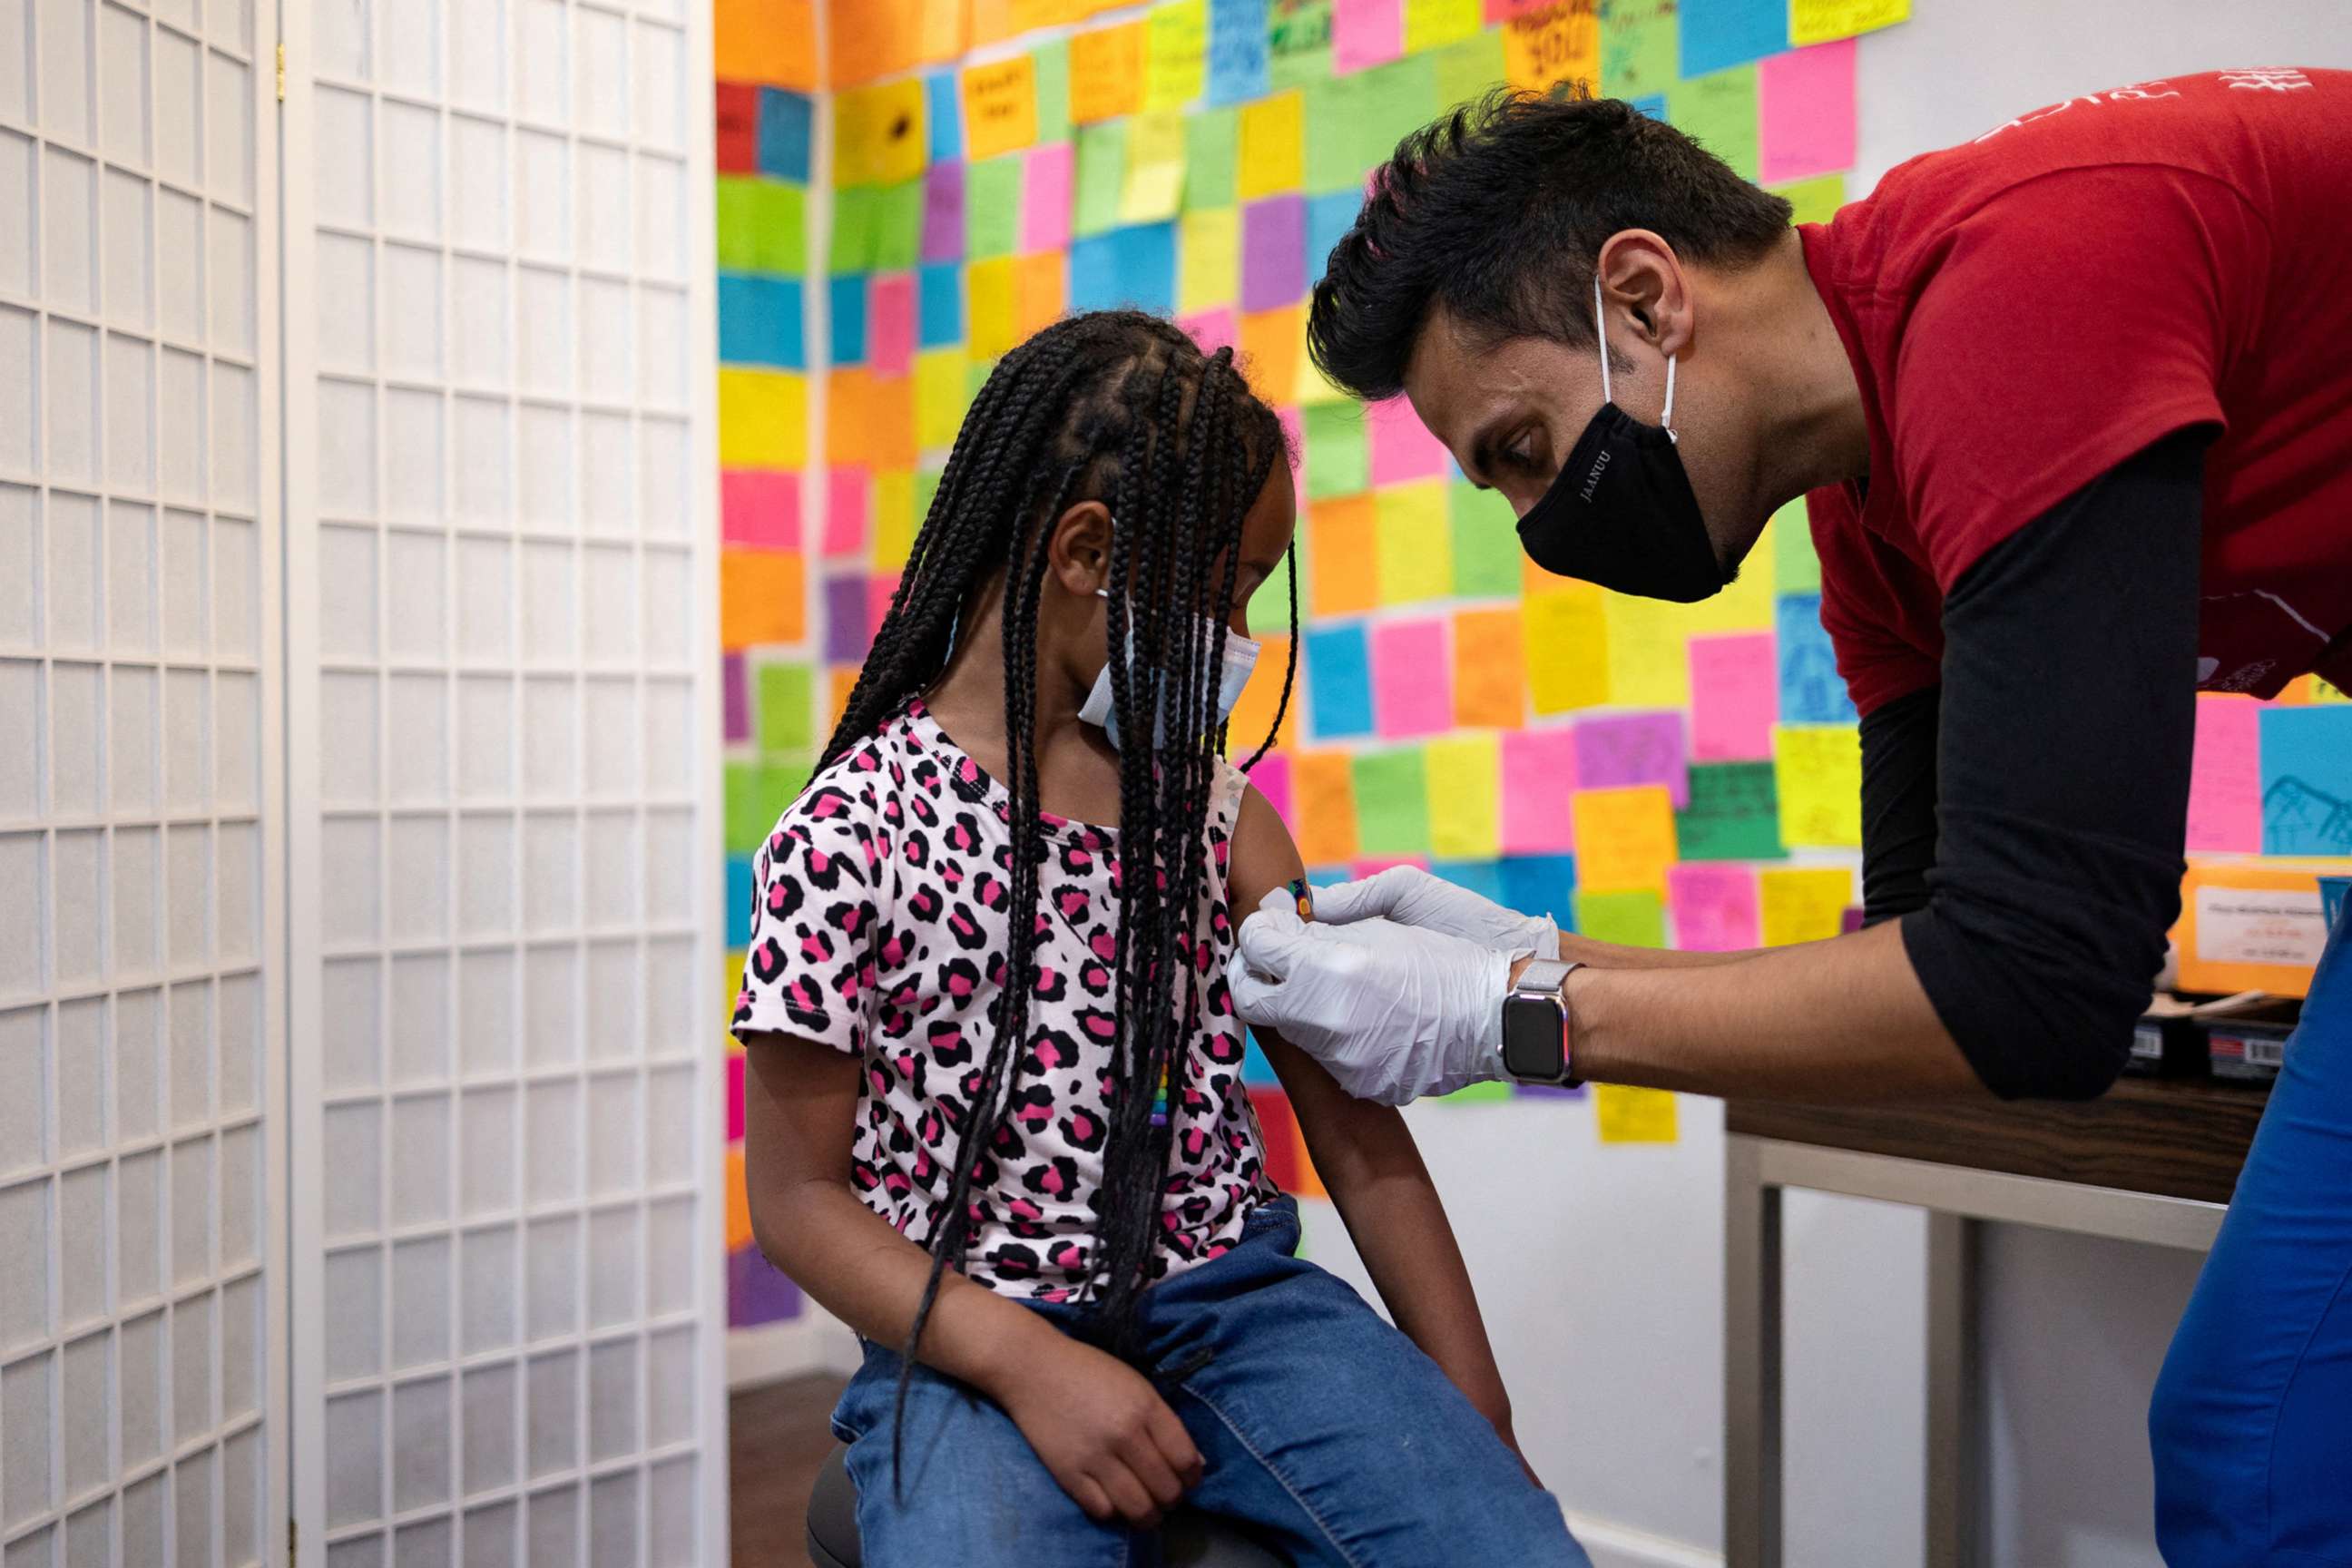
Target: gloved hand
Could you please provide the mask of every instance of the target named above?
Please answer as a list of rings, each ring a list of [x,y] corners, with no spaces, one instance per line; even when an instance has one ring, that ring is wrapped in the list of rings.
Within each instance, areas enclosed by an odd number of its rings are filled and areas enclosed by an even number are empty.
[[[1559,931],[1550,918],[1525,916],[1413,866],[1398,866],[1364,879],[1314,891],[1316,920],[1340,925],[1375,917],[1468,941],[1513,957],[1530,956],[1551,960],[1559,958]]]
[[[1505,953],[1461,938],[1373,917],[1341,925],[1300,921],[1287,889],[1277,889],[1244,921],[1228,968],[1228,987],[1244,1021],[1271,1028],[1322,1063],[1344,1089],[1359,1098],[1393,1105],[1505,1076],[1501,1055],[1501,1011],[1513,960]]]

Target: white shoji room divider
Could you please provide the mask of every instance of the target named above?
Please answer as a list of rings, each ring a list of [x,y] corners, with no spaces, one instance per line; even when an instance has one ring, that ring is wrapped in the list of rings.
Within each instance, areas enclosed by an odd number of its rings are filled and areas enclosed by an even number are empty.
[[[305,1563],[614,1567],[720,1562],[725,1549],[717,1059],[719,1036],[715,607],[709,8],[698,0],[289,0],[288,201],[290,958],[295,1294],[323,1302],[324,1335],[294,1343],[295,1494]]]
[[[284,1143],[278,757],[275,184],[257,129],[275,94],[247,0],[0,0],[0,1543],[6,1568],[210,1568],[270,1560],[285,1530],[287,1299],[281,1207]]]

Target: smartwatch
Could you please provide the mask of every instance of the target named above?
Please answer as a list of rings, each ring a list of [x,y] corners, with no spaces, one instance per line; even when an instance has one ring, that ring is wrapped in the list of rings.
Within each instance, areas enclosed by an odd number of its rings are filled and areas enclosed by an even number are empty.
[[[1573,962],[1537,959],[1527,963],[1504,1002],[1502,1013],[1503,1060],[1507,1074],[1518,1081],[1575,1088],[1581,1082],[1573,1074],[1572,1022],[1563,990],[1568,975],[1580,965]]]

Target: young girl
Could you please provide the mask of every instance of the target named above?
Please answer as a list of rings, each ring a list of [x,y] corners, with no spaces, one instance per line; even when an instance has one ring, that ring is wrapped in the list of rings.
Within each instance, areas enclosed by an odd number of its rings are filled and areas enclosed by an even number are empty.
[[[1293,487],[1281,428],[1232,365],[1152,317],[1106,312],[1065,320],[1006,355],[971,407],[898,592],[818,771],[758,857],[755,922],[733,1026],[747,1048],[747,1154],[751,1220],[764,1252],[866,1342],[866,1361],[835,1413],[856,1484],[866,1561],[878,1568],[1120,1563],[1179,1499],[1253,1527],[1300,1564],[1586,1563],[1516,1450],[1507,1402],[1458,1250],[1426,1173],[1396,1111],[1345,1097],[1318,1066],[1275,1038],[1264,1042],[1293,1100],[1313,1158],[1398,1326],[1391,1330],[1347,1284],[1296,1257],[1297,1213],[1270,1181],[1241,1075],[1245,1037],[1225,994],[1234,916],[1303,874],[1285,825],[1222,754],[1223,722],[1251,668],[1245,605],[1289,552]]]

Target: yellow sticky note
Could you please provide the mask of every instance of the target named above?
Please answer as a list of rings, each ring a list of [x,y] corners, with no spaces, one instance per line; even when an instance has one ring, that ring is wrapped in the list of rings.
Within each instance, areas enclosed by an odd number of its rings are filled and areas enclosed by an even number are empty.
[[[718,373],[719,459],[724,468],[799,468],[804,465],[806,451],[806,394],[804,379],[798,374],[723,367]]]
[[[1485,23],[1481,0],[1406,0],[1402,26],[1404,53],[1414,54],[1441,47],[1476,33]]]
[[[874,563],[878,570],[894,572],[905,567],[920,521],[915,510],[914,474],[902,470],[878,472],[874,479]]]
[[[1312,502],[1307,520],[1309,582],[1309,614],[1318,617],[1360,614],[1378,607],[1377,505],[1373,495],[1363,494]]]
[[[1298,190],[1304,184],[1303,99],[1301,91],[1293,89],[1252,101],[1241,108],[1238,119],[1237,188],[1240,198],[1245,201]]]
[[[1790,0],[1789,32],[1791,46],[1802,46],[1839,39],[1902,22],[1910,16],[1910,0]]]
[[[1359,844],[1355,813],[1352,763],[1344,752],[1306,752],[1292,758],[1292,821],[1302,860],[1311,865],[1339,865],[1356,858]]]
[[[961,349],[950,347],[919,351],[916,357],[915,371],[918,441],[923,448],[944,448],[953,446],[969,399],[967,391],[968,358]]]
[[[1578,81],[1598,84],[1600,67],[1600,32],[1596,0],[1565,0],[1507,20],[1502,31],[1506,79],[1512,88],[1543,93],[1560,82]]]
[[[976,162],[1033,145],[1037,135],[1037,107],[1034,56],[1024,54],[964,69],[961,82],[967,157]]]
[[[1068,72],[1071,119],[1075,124],[1088,124],[1132,113],[1141,105],[1144,26],[1139,21],[1075,34],[1069,41]]]
[[[1674,1093],[1643,1088],[1609,1084],[1596,1084],[1594,1093],[1599,1139],[1603,1143],[1675,1143],[1678,1137],[1676,1101]]]
[[[1526,665],[1519,608],[1513,607],[1462,611],[1454,616],[1454,697],[1456,722],[1464,727],[1517,729],[1526,719]]]
[[[1687,706],[1690,699],[1686,635],[1676,624],[1676,614],[1685,607],[1662,601],[1609,592],[1604,601],[1608,627],[1611,700],[1630,706],[1663,708]]]
[[[1237,208],[1225,207],[1193,210],[1182,214],[1179,232],[1178,311],[1184,315],[1234,304],[1236,295],[1239,258],[1239,220]]]
[[[967,334],[970,352],[977,357],[993,359],[1009,351],[1018,341],[1015,324],[1013,289],[1013,258],[1003,257],[971,263],[966,269],[967,304]]]
[[[1402,604],[1448,596],[1453,593],[1452,561],[1444,482],[1441,479],[1396,484],[1376,490],[1378,567],[1381,600],[1385,604]]]
[[[1181,199],[1185,169],[1186,145],[1183,116],[1178,110],[1165,110],[1138,114],[1129,121],[1125,168],[1118,211],[1119,223],[1129,225],[1163,222],[1176,215]]]
[[[1353,403],[1351,395],[1326,378],[1307,350],[1306,335],[1307,317],[1303,306],[1298,312],[1296,376],[1289,400],[1300,405]]]
[[[1767,947],[1827,939],[1840,934],[1844,910],[1853,902],[1853,873],[1844,867],[1825,868],[1767,868],[1760,872],[1759,894],[1762,941]]]
[[[1613,788],[1576,790],[1570,795],[1579,889],[1597,892],[1664,889],[1666,868],[1678,856],[1670,796],[1663,784]]]
[[[921,174],[928,153],[925,86],[919,78],[908,77],[896,81],[843,91],[835,99],[835,165],[840,184],[898,184]]]
[[[1790,200],[1793,209],[1791,221],[1795,223],[1827,223],[1846,200],[1845,175],[1842,173],[1834,173],[1772,187],[1773,193]]]
[[[1498,795],[1499,741],[1493,733],[1443,737],[1429,742],[1424,751],[1424,763],[1432,852],[1439,859],[1491,859],[1500,855]]]
[[[1791,847],[1861,847],[1861,757],[1857,729],[1845,725],[1780,726],[1774,730],[1775,774],[1783,843]]]
[[[1609,628],[1601,601],[1602,590],[1589,584],[1559,580],[1558,590],[1529,596],[1523,606],[1529,690],[1537,715],[1557,714],[1611,701]]]
[[[1202,96],[1204,83],[1208,28],[1205,0],[1170,0],[1154,7],[1147,16],[1143,101],[1145,110],[1179,109]]]

